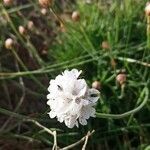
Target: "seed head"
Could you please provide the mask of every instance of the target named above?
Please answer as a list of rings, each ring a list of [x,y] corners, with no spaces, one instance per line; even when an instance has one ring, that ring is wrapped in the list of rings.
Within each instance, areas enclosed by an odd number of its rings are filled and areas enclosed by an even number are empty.
[[[52,4],[53,0],[39,0],[39,3],[41,7],[46,8],[50,7]]]
[[[101,83],[98,81],[94,81],[92,84],[92,88],[94,88],[98,90],[102,89],[101,88]]]
[[[145,9],[145,12],[146,16],[150,16],[150,2],[147,2]]]
[[[121,73],[117,75],[116,80],[120,85],[123,85],[126,81],[126,74],[125,73]]]
[[[26,30],[25,27],[21,26],[18,27],[19,32],[21,35],[25,35],[26,34]]]
[[[13,0],[3,0],[4,5],[7,6],[11,6],[13,4]]]
[[[6,38],[5,44],[5,48],[8,49],[12,49],[14,44],[14,43],[13,39],[9,38],[7,40]]]
[[[72,14],[72,20],[75,21],[79,21],[80,19],[80,13],[78,11],[74,11]]]

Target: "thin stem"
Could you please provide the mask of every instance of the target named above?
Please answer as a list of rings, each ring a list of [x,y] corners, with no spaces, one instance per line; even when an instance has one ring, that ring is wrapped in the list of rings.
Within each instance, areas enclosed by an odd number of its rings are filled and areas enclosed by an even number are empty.
[[[139,64],[147,67],[150,67],[150,63],[148,63],[136,60],[131,58],[117,57],[116,59],[123,61],[126,61],[127,62]]]
[[[85,150],[86,148],[86,147],[90,133],[89,130],[87,134],[88,135],[86,135],[84,144],[82,148],[82,150]]]
[[[15,109],[14,108],[14,112],[17,112],[20,107],[22,104],[24,100],[25,96],[26,93],[24,92],[26,91],[25,88],[25,87],[22,77],[20,77],[19,80],[19,82],[21,86],[22,91],[22,95]],[[12,117],[11,115],[8,119],[7,121],[6,119],[6,121],[0,129],[0,131],[4,130],[4,129],[8,124],[12,118]],[[17,61],[16,60],[16,65],[17,71],[20,71],[20,69]]]
[[[60,149],[61,150],[68,150],[73,148],[78,145],[84,141],[85,141],[87,135],[85,136],[78,141],[70,145]],[[88,137],[92,135],[95,131],[94,129],[93,131],[89,132],[88,130],[88,134],[87,132],[88,136]]]
[[[16,12],[29,8],[30,8],[34,6],[31,4],[26,4],[19,6],[11,8],[10,8],[7,10],[8,14],[16,13]],[[0,15],[1,16],[5,13],[1,12]]]
[[[14,117],[23,121],[27,122],[31,122],[35,124],[35,125],[44,130],[44,131],[48,133],[54,137],[54,147],[53,145],[54,149],[54,150],[58,150],[56,149],[60,147],[57,146],[57,136],[56,131],[52,131],[38,122],[38,121],[35,120],[30,118],[23,115],[18,114],[14,112],[12,112],[8,110],[1,108],[0,109],[0,113],[13,117]]]
[[[149,91],[147,87],[145,87],[142,92],[144,96],[145,93],[145,97],[143,101],[139,106],[134,109],[124,113],[120,114],[108,114],[100,113],[96,112],[96,116],[99,118],[103,118],[118,119],[123,118],[135,113],[141,110],[146,103],[147,103],[149,94]]]
[[[37,51],[33,44],[31,43],[30,38],[30,37],[26,35],[25,38],[27,41],[27,47],[28,45],[29,49],[31,49],[31,51],[32,55],[31,53],[32,57],[35,57],[37,60],[40,66],[46,65],[45,64],[43,60],[42,60]],[[29,53],[30,53],[30,52],[29,51]]]
[[[80,29],[83,34],[83,35],[85,38],[85,39],[93,52],[96,52],[96,50],[93,44],[89,38],[89,37],[82,26],[80,24]]]
[[[30,118],[23,115],[21,115],[17,113],[13,112],[3,108],[0,108],[0,113],[8,116],[11,116],[20,120],[25,120]]]
[[[26,140],[30,142],[36,142],[40,143],[40,141],[31,137],[23,135],[17,134],[13,134],[11,135],[10,133],[9,137],[13,137],[14,138]]]
[[[117,98],[122,99],[124,97],[125,93],[125,83],[121,85],[121,93],[119,97]]]
[[[32,119],[25,119],[25,121],[34,123],[34,124],[42,129],[51,135],[54,136],[53,132],[49,129],[41,124],[37,121]]]
[[[26,72],[27,70],[28,72],[28,69],[19,57],[15,50],[16,49],[12,49],[12,52],[15,57],[20,64]],[[44,89],[46,88],[34,77],[31,73],[30,76],[38,85]],[[19,71],[18,73],[20,73]]]
[[[69,68],[76,66],[83,65],[83,64],[91,62],[95,60],[96,59],[88,59],[84,61],[83,61],[68,65],[69,66],[64,66],[60,68],[51,69],[43,70],[41,71],[40,69],[32,71],[24,72],[19,72],[15,73],[17,72],[7,73],[0,73],[0,76],[3,76],[3,78],[0,77],[0,81],[2,79],[9,79],[14,78],[20,76],[26,76],[31,74],[31,75],[35,74],[39,74],[50,73],[60,69],[64,69]]]
[[[58,16],[52,7],[51,6],[50,11],[60,23],[60,24],[64,25],[65,24],[63,20]]]
[[[147,47],[150,48],[150,16],[147,16]]]
[[[139,103],[140,103],[143,96],[143,93],[141,93],[138,100],[137,101],[135,106],[136,108]],[[134,114],[131,114],[127,123],[127,126],[129,126],[133,118]]]
[[[58,132],[54,131],[53,130],[54,142],[52,150],[57,150],[57,133]]]
[[[3,7],[2,8],[3,12],[6,17],[6,18],[10,25],[12,29],[19,39],[24,45],[27,49],[29,48],[30,49],[29,52],[29,54],[31,49],[32,53],[36,52],[34,53],[36,54],[35,57],[40,65],[42,66],[44,63],[43,61],[38,54],[38,52],[37,52],[35,47],[34,46],[31,42],[29,42],[28,38],[27,41],[28,39],[27,43],[28,41],[27,45],[26,42],[19,33],[16,28],[14,24],[13,23],[13,22],[10,17],[7,11],[6,11],[4,6],[3,5],[0,5],[1,6]],[[27,38],[26,36],[25,38]]]
[[[3,81],[3,75],[2,77],[2,84],[1,84],[4,89],[5,93],[5,96],[8,101],[8,104],[9,108],[12,108],[12,104],[11,99],[9,92],[9,89],[5,81],[4,79]],[[2,70],[2,67],[0,62],[0,70]]]

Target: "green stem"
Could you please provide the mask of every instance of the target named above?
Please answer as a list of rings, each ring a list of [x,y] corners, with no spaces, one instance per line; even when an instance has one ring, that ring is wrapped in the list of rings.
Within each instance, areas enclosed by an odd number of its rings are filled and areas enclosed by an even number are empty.
[[[146,103],[147,103],[149,94],[149,91],[147,87],[145,87],[142,92],[143,94],[144,92],[143,96],[145,93],[145,97],[143,101],[139,106],[134,109],[124,113],[120,114],[108,114],[100,113],[96,112],[96,117],[100,118],[104,118],[117,119],[123,118],[135,113],[141,110]]]
[[[142,91],[141,93],[138,100],[137,101],[135,107],[137,107],[137,106],[141,101],[142,98],[144,94]],[[134,115],[134,114],[131,114],[127,123],[127,125],[128,127],[133,119]]]
[[[147,16],[147,47],[150,48],[150,16]]]
[[[122,84],[121,87],[121,93],[119,97],[117,98],[122,99],[125,95],[125,84]]]
[[[89,37],[82,26],[83,25],[80,25],[80,29],[83,34],[83,35],[85,38],[85,39],[90,47],[90,49],[94,52],[96,52],[96,50],[93,44],[89,38]]]
[[[27,39],[27,45],[26,42],[19,33],[16,28],[8,13],[3,5],[0,5],[2,8],[3,14],[5,15],[6,19],[9,23],[10,26],[21,42],[27,49],[29,48],[31,51],[31,52],[28,50],[29,52],[30,54],[32,52],[34,54],[35,53],[36,54],[35,57],[36,58],[38,62],[41,66],[45,64],[44,63],[43,61],[38,54],[37,50],[36,49],[32,43]],[[25,38],[27,38],[26,36]]]
[[[28,117],[27,117],[23,115],[18,114],[14,112],[12,112],[8,110],[1,108],[0,109],[0,113],[13,117],[14,117],[20,120],[28,122],[32,122],[33,123],[37,126],[43,129],[48,133],[52,135],[53,135],[53,132],[49,129],[42,125],[37,121]]]
[[[59,22],[60,24],[65,25],[64,21],[61,19],[62,18],[58,16],[55,11],[51,6],[49,10],[50,10],[50,11]]]
[[[126,117],[137,112],[142,109],[145,104],[147,103],[149,94],[149,91],[147,87],[145,87],[142,92],[145,94],[145,97],[142,103],[136,108],[130,111],[126,112],[122,114],[108,114],[100,113],[96,113],[96,116],[99,118],[105,118],[118,119]],[[0,109],[0,113],[6,115],[11,116],[17,118],[21,120],[37,123],[34,119],[30,119],[30,118],[23,115],[18,114],[14,112],[12,112],[8,110],[1,108]]]
[[[62,68],[57,68],[44,70],[40,71],[42,70],[27,71],[19,72],[5,73],[0,73],[0,81],[1,80],[6,79],[10,79],[20,76],[25,76],[29,75],[38,74],[50,73],[60,69],[72,68],[73,67],[81,65],[94,61],[96,59],[88,59],[84,61],[83,61],[73,64],[66,66],[60,67]],[[1,78],[2,75],[4,77]]]
[[[11,116],[20,120],[24,120],[29,119],[29,117],[22,115],[19,114],[5,109],[4,108],[0,108],[0,113],[8,116]]]
[[[19,57],[15,50],[16,49],[12,49],[12,52],[15,57],[20,64],[26,72],[27,70],[28,72],[28,68],[27,68]],[[41,88],[45,89],[45,87],[42,83],[41,85],[41,81],[40,83],[31,73],[30,76]]]
[[[24,5],[15,7],[11,8],[10,8],[7,10],[8,14],[16,13],[16,12],[29,8],[33,7],[33,5],[31,4],[26,4]],[[1,16],[5,13],[1,12],[0,15]]]

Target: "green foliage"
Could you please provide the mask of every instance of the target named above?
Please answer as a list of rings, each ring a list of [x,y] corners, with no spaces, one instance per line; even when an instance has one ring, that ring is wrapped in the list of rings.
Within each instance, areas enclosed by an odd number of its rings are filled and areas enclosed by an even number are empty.
[[[120,114],[133,109],[140,105],[143,101],[144,97],[143,90],[145,87],[150,88],[150,50],[146,45],[146,18],[144,12],[146,0],[109,0],[104,2],[100,1],[93,1],[90,5],[84,2],[79,0],[75,2],[67,1],[62,3],[57,0],[53,7],[53,12],[48,10],[47,15],[41,15],[41,9],[35,1],[19,2],[15,2],[12,6],[8,7],[4,6],[2,1],[0,4],[0,82],[0,101],[0,113],[10,116],[9,122],[7,116],[2,116],[0,123],[0,136],[1,138],[0,145],[6,145],[5,140],[16,148],[14,143],[19,139],[18,145],[25,143],[33,143],[25,149],[37,149],[36,145],[39,144],[38,150],[53,146],[53,137],[33,124],[25,121],[26,117],[30,117],[41,123],[49,129],[58,131],[57,138],[59,146],[63,147],[75,142],[84,136],[88,130],[95,130],[94,134],[89,140],[87,149],[133,149],[148,149],[150,141],[150,118],[148,114],[150,110],[149,95],[147,96],[148,101],[144,107],[138,112],[127,117],[118,120],[98,118],[90,119],[87,126],[73,129],[67,129],[64,125],[59,123],[54,119],[49,119],[47,113],[46,98],[48,83],[51,78],[55,78],[55,76],[65,69],[77,68],[83,70],[82,76],[86,79],[89,85],[95,80],[101,81],[101,97],[96,107],[97,112],[109,114]],[[27,24],[30,19],[34,22],[34,29],[31,31],[27,31],[27,35],[22,36],[18,31],[18,26],[23,25],[27,29]],[[122,86],[117,83],[116,78],[117,74],[124,72],[127,76],[126,84]],[[4,46],[5,40],[10,37],[16,42],[13,50],[6,50]],[[72,21],[71,14],[72,10],[77,10],[80,14],[80,20],[76,22]],[[58,16],[62,17],[64,23],[63,30],[60,26],[60,21]],[[108,48],[104,48],[102,43],[105,41],[108,44]],[[14,119],[11,115],[11,112],[15,112],[18,114],[13,113]],[[18,116],[20,114],[24,114],[24,116]]]

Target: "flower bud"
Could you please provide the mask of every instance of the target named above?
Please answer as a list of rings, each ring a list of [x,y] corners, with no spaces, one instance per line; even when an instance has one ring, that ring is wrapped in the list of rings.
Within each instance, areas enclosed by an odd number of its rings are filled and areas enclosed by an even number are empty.
[[[32,30],[34,28],[34,24],[33,21],[29,21],[27,25],[28,30]]]
[[[19,33],[22,35],[25,35],[26,34],[26,30],[23,26],[19,26],[18,31],[19,29]]]
[[[41,10],[41,14],[46,15],[47,13],[47,9],[46,8],[42,8]]]
[[[101,83],[98,81],[94,81],[92,84],[92,88],[94,88],[98,90],[102,89],[101,88]]]
[[[12,49],[14,44],[14,43],[13,39],[9,38],[7,40],[6,38],[5,44],[5,48],[8,49]]]
[[[102,48],[105,49],[109,49],[110,47],[108,42],[107,41],[103,41],[102,44]]]
[[[80,19],[80,13],[78,11],[74,11],[72,14],[72,20],[75,21],[79,21]]]
[[[7,6],[11,6],[13,4],[13,0],[3,0],[4,5]]]
[[[44,49],[41,51],[41,55],[46,56],[48,53],[48,51]]]
[[[53,1],[51,0],[39,0],[39,2],[40,6],[44,8],[49,8],[47,7],[51,6]]]
[[[148,16],[150,16],[150,2],[147,2],[145,9],[145,14]]]
[[[122,73],[121,73],[117,75],[116,80],[120,85],[123,85],[126,81],[126,74]]]

